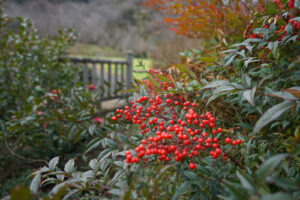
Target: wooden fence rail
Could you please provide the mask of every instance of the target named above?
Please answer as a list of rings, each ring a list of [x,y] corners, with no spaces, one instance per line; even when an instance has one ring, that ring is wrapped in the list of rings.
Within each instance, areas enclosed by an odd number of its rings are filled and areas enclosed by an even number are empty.
[[[86,86],[90,84],[94,84],[98,88],[102,88],[103,90],[100,101],[112,99],[128,97],[129,95],[125,93],[119,92],[122,90],[131,89],[131,85],[133,80],[133,53],[128,53],[126,60],[119,60],[97,59],[88,58],[66,57],[68,61],[76,65],[81,65],[83,68],[82,74],[79,75],[79,80]]]

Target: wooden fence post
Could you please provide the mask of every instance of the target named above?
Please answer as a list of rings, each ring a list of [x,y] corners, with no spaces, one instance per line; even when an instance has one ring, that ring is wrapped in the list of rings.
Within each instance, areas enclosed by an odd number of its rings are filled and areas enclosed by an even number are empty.
[[[94,62],[92,68],[92,85],[93,83],[96,87],[97,85],[97,71],[96,66],[97,68],[96,62]]]
[[[133,79],[132,80],[133,64],[133,52],[131,51],[128,52],[127,60],[128,64],[127,69],[127,89],[130,89],[131,88],[131,84]]]
[[[88,63],[86,62],[82,63],[84,64],[83,79],[83,81],[85,88],[88,84],[88,80],[89,82],[88,78],[89,74],[88,73],[89,69],[88,68]]]

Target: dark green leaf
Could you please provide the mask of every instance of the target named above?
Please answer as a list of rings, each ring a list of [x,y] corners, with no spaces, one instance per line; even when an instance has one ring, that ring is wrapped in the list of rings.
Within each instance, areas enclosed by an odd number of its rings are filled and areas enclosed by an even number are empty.
[[[184,182],[179,186],[181,187],[177,188],[175,193],[173,197],[172,196],[172,200],[176,200],[179,196],[188,192],[190,187],[190,183],[188,182]]]
[[[296,191],[300,189],[300,188],[294,180],[291,180],[287,178],[279,177],[271,177],[269,181],[268,179],[268,182],[274,183],[278,186],[288,191],[290,190],[294,190]]]
[[[262,200],[298,200],[290,195],[291,194],[279,192],[278,193],[272,194],[270,194],[262,196]]]
[[[270,174],[271,174],[273,170],[277,167],[282,160],[283,158],[287,157],[287,154],[279,154],[270,158],[266,161],[260,167],[256,172],[257,182],[257,184],[261,185],[262,184],[266,181],[266,177]]]
[[[99,146],[101,142],[102,138],[95,138],[89,142],[86,146],[84,152],[85,153],[87,153]]]
[[[234,186],[237,185],[233,183],[228,181],[224,181],[224,185],[227,190],[229,191],[231,195],[235,197],[235,199],[240,200],[248,199],[242,194],[242,189],[241,191],[238,187]]]
[[[252,193],[256,192],[255,191],[253,184],[250,180],[250,178],[244,175],[242,175],[239,171],[235,172],[237,173],[237,176],[240,180],[242,184],[245,189]]]
[[[288,34],[292,34],[293,32],[293,28],[290,22],[286,27],[285,30]]]
[[[255,134],[259,132],[262,128],[272,121],[276,119],[282,115],[285,112],[289,109],[293,107],[295,104],[295,103],[287,101],[285,101],[281,103],[274,106],[266,111],[263,115],[257,122],[254,129],[253,133]]]
[[[11,192],[11,196],[10,199],[13,200],[31,200],[32,198],[32,196],[29,189],[27,187],[23,186],[18,186],[14,188],[13,188]]]
[[[222,80],[218,81],[215,81],[201,88],[201,90],[210,88],[214,88],[222,86],[229,86],[231,85],[230,82]]]

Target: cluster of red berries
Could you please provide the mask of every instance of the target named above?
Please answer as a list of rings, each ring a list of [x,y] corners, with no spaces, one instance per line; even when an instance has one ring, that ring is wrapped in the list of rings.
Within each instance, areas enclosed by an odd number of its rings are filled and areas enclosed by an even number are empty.
[[[290,20],[289,23],[291,23],[294,30],[299,30],[300,28],[300,22],[298,21]]]
[[[148,73],[153,79],[155,81],[159,84],[159,89],[162,90],[166,90],[170,87],[174,88],[174,82],[170,74],[164,74],[159,70],[155,70],[157,69],[150,68],[148,71]],[[149,95],[153,95],[156,88],[157,89],[158,89],[156,85],[156,87],[152,84],[150,80],[143,80],[143,81],[148,87],[148,91]],[[162,77],[167,78],[168,82],[162,81],[161,81],[159,77]]]
[[[117,109],[115,114],[111,119],[118,122],[125,121],[135,124],[139,124],[140,128],[140,133],[143,137],[140,144],[135,149],[135,157],[131,151],[126,151],[126,163],[136,163],[140,161],[149,162],[152,158],[167,162],[173,160],[178,162],[183,160],[190,159],[189,169],[193,169],[197,166],[191,161],[200,155],[202,156],[209,155],[214,159],[228,159],[228,156],[222,147],[227,144],[234,146],[242,143],[241,139],[234,139],[224,133],[222,128],[215,128],[215,118],[208,112],[204,114],[198,114],[196,110],[196,103],[188,101],[180,94],[166,94],[147,96],[142,96],[135,101],[131,101],[130,106],[126,106],[124,109]]]
[[[295,0],[289,0],[288,3],[288,7],[291,9],[295,9],[295,5],[293,4],[295,4]]]
[[[290,9],[295,9],[295,0],[289,0],[287,3],[287,7]],[[281,9],[282,8],[286,6],[284,5],[283,5],[281,0],[274,0],[274,3],[277,4],[277,9]]]

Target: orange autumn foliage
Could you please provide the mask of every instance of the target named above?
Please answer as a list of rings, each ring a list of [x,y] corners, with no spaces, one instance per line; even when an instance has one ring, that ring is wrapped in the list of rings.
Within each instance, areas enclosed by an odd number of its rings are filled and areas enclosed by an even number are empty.
[[[191,38],[209,38],[214,37],[216,33],[220,33],[228,39],[232,38],[237,35],[240,36],[250,19],[250,14],[252,9],[260,9],[262,4],[264,6],[264,0],[255,1],[251,0],[226,0],[228,1],[220,0],[145,0],[143,5],[152,9],[162,11],[165,15],[163,23],[167,24],[170,29],[180,35],[184,35]]]

